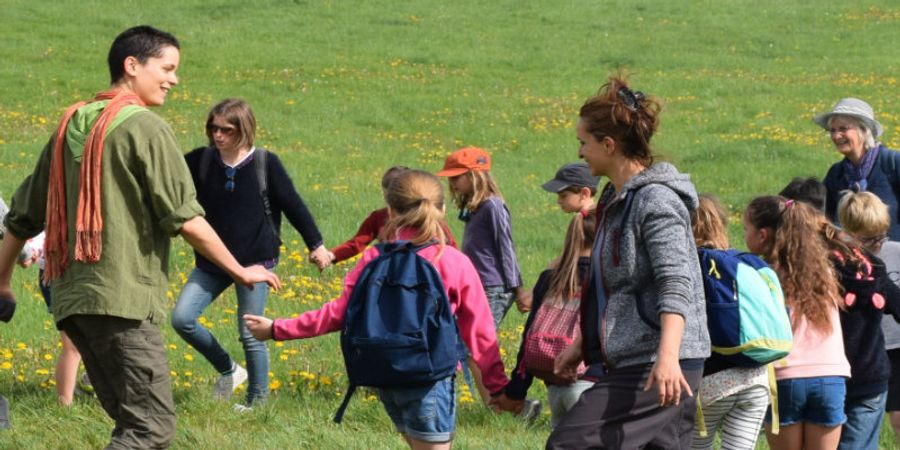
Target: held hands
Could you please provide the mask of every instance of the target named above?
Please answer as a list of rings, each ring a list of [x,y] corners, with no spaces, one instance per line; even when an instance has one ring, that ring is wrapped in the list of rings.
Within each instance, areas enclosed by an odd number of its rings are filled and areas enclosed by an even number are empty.
[[[523,313],[531,311],[532,305],[532,291],[520,287],[516,289],[516,306],[519,312]]]
[[[582,360],[580,336],[575,342],[558,354],[554,362],[554,375],[559,377],[568,382],[573,383],[578,380],[578,375],[577,370]]]
[[[659,393],[659,404],[661,407],[670,406],[676,406],[679,404],[682,390],[689,396],[693,396],[692,392],[689,385],[683,375],[677,358],[672,358],[658,357],[652,368],[648,381],[643,390],[648,392],[655,384]]]
[[[265,317],[249,314],[245,314],[243,318],[247,327],[253,336],[258,340],[263,341],[268,340],[273,338],[273,332],[274,320]]]
[[[281,287],[281,282],[278,276],[271,272],[261,265],[253,265],[255,266],[244,267],[242,273],[239,274],[238,281],[249,289],[252,289],[254,284],[260,282],[266,282],[272,289],[278,291]]]
[[[324,246],[325,245],[321,245],[309,253],[309,258],[316,264],[320,271],[324,270],[327,267],[332,263],[335,258],[333,253],[329,252]]]

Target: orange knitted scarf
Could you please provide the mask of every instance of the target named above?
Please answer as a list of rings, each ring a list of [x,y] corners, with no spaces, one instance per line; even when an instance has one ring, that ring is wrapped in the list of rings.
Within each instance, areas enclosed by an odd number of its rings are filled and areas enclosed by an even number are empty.
[[[80,179],[76,223],[75,260],[93,264],[99,261],[102,253],[102,235],[103,225],[101,205],[101,191],[102,157],[106,131],[120,110],[127,105],[146,105],[136,94],[119,90],[112,90],[98,93],[92,101],[110,100],[93,125],[86,140],[80,170]],[[75,112],[88,103],[83,101],[72,105],[66,110],[56,131],[51,157],[46,215],[45,266],[44,279],[45,283],[60,276],[69,265],[68,252],[64,157],[67,126]]]

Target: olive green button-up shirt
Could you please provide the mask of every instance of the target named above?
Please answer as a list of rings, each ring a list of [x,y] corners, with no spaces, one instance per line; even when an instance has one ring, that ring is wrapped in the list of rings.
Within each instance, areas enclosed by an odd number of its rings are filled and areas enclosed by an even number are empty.
[[[70,122],[64,156],[68,230],[69,266],[51,285],[54,319],[58,322],[71,315],[82,314],[106,315],[158,323],[166,317],[166,294],[170,240],[187,220],[205,213],[197,201],[193,182],[171,128],[157,115],[143,108],[123,110],[107,132],[102,157],[101,195],[103,224],[101,260],[96,263],[88,264],[74,260],[75,223],[79,189],[80,166],[83,140],[100,111],[95,103],[79,109]],[[52,144],[52,140],[45,147],[33,172],[16,191],[5,221],[8,232],[20,238],[29,238],[44,230]]]

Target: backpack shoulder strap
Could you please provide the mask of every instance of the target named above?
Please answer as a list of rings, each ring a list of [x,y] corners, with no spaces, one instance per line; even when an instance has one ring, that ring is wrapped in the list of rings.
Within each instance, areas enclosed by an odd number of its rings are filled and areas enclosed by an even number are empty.
[[[208,175],[210,167],[212,163],[215,150],[212,146],[207,146],[203,148],[200,162],[199,171],[198,173],[200,185],[204,185]]]
[[[334,422],[340,424],[342,421],[344,415],[349,404],[349,402],[355,392],[357,386],[353,384],[350,384],[344,398],[341,403],[333,419]]]
[[[263,204],[265,214],[270,227],[277,239],[280,234],[274,223],[270,200],[268,195],[267,170],[267,151],[263,148],[257,146],[254,158],[254,166],[259,189],[259,194]]]

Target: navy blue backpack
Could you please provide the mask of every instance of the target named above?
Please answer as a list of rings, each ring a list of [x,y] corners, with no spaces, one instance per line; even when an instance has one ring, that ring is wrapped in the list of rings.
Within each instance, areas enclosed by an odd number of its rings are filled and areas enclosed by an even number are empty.
[[[358,386],[382,388],[410,387],[432,383],[454,374],[458,364],[465,356],[457,326],[441,278],[434,266],[416,253],[432,243],[418,246],[406,241],[377,244],[379,255],[365,266],[350,296],[340,340],[349,382],[348,391],[333,421],[340,423],[350,399]]]

